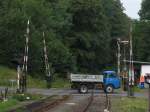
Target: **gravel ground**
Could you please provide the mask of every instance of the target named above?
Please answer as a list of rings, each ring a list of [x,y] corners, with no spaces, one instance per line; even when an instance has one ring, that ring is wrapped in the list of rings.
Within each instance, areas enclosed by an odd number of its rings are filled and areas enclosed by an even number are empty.
[[[100,96],[95,96],[93,101],[87,112],[104,112],[105,107],[106,103],[106,98],[104,96],[98,95]]]
[[[87,100],[88,102],[89,95],[73,95],[70,99],[64,102],[59,105],[48,111],[46,112],[78,112],[76,111],[80,108],[81,104],[84,105],[85,104],[86,105]]]
[[[63,103],[48,111],[46,112],[82,112],[87,105],[88,104],[90,95],[73,95],[72,98],[67,101]],[[89,107],[87,112],[104,112],[105,106],[105,96],[101,95],[94,95],[94,99],[90,107]]]

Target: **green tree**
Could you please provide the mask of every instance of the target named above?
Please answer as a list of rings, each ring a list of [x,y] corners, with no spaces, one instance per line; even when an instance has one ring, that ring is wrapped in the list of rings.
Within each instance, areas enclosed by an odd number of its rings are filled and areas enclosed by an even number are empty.
[[[68,39],[69,48],[70,46],[72,52],[76,57],[77,61],[78,71],[83,72],[98,72],[104,63],[107,63],[109,59],[108,50],[110,32],[108,26],[107,28],[108,23],[107,19],[104,13],[101,0],[73,0],[70,9],[71,14],[72,12],[72,25],[73,23],[71,30],[66,39],[67,41]]]
[[[149,37],[150,33],[150,22],[140,21],[134,21],[134,30],[133,34],[134,38],[133,37],[134,41],[133,39],[134,49],[134,55],[136,60],[146,61],[150,61],[150,56],[148,55],[150,55],[149,51],[150,45],[148,44],[150,41]]]
[[[69,72],[67,71],[76,72],[98,72],[105,67],[106,64],[110,63],[114,63],[114,56],[111,56],[116,52],[111,48],[117,44],[111,41],[117,37],[127,36],[127,30],[128,20],[127,16],[123,13],[123,9],[120,0],[4,0],[0,2],[0,42],[1,40],[0,49],[0,64],[4,64],[8,66],[12,66],[11,60],[20,59],[23,57],[25,40],[24,34],[26,33],[27,20],[30,19],[30,30],[29,53],[29,72],[43,72],[43,53],[42,32],[45,31],[46,35],[46,40],[48,51],[49,60],[52,68],[54,72]]]
[[[120,37],[124,37],[128,35],[129,23],[129,19],[125,13],[124,12],[123,13],[124,9],[120,1],[121,0],[102,0],[105,13],[108,19],[110,24],[109,25],[109,26],[111,30],[111,37],[117,38]]]
[[[142,7],[139,13],[141,20],[144,19],[142,20],[148,19],[149,21],[150,17],[150,7],[149,9],[150,1],[148,0],[143,0],[142,3]]]
[[[150,61],[150,55],[149,51],[150,45],[148,44],[150,41],[149,35],[150,35],[150,10],[149,8],[150,2],[149,0],[143,0],[142,3],[142,7],[139,13],[140,17],[140,21],[137,21],[133,24],[135,24],[135,29],[134,33],[135,37],[135,41],[137,41],[137,43],[135,43],[136,45],[135,44],[136,48],[135,46],[136,54],[136,58],[139,60],[146,61]]]
[[[127,39],[128,38],[129,28],[129,20],[130,20],[124,12],[123,13],[124,9],[120,1],[121,0],[102,0],[102,3],[104,8],[105,14],[108,20],[109,26],[108,26],[110,30],[110,41],[109,46],[110,44],[109,49],[110,49],[109,52],[110,56],[111,54],[110,61],[111,64],[116,66],[117,59],[116,55],[117,51],[117,39],[119,38],[123,39]]]
[[[56,52],[58,53],[50,52],[55,50],[55,47],[51,48],[48,47],[50,53],[56,57],[57,57],[56,61],[60,61],[59,64],[65,66],[69,64],[67,63],[71,63],[71,55],[69,52],[68,47],[67,49],[60,39],[58,40],[63,31],[61,30],[66,30],[69,25],[70,17],[67,12],[66,4],[70,2],[68,1],[62,0],[62,1],[58,3],[55,7],[51,7],[52,2],[48,2],[44,0],[24,0],[26,1],[18,0],[8,0],[4,1],[1,1],[0,4],[1,5],[0,12],[0,30],[1,28],[0,37],[0,41],[2,42],[0,45],[0,56],[1,60],[0,63],[3,64],[11,66],[11,61],[15,59],[16,58],[23,58],[25,39],[24,35],[26,32],[27,21],[29,18],[30,22],[30,29],[29,50],[29,70],[32,72],[42,72],[43,62],[42,58],[43,56],[42,31],[48,32],[48,34],[46,38],[49,40],[47,44],[49,45],[54,38],[56,41],[55,45],[60,52]],[[53,65],[57,64],[53,62],[53,57],[49,56],[53,69],[57,69],[58,71],[62,70],[62,67],[57,68],[57,66],[53,66]],[[59,55],[65,55],[61,58],[59,56]],[[58,32],[61,31],[60,33]],[[60,59],[62,60],[61,62]],[[68,68],[69,69],[72,67]]]

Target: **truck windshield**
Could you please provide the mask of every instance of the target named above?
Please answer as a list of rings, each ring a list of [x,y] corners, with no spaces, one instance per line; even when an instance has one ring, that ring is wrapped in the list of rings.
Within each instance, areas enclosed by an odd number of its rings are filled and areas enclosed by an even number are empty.
[[[105,79],[106,78],[116,78],[116,73],[114,72],[110,72],[108,73],[103,73]]]

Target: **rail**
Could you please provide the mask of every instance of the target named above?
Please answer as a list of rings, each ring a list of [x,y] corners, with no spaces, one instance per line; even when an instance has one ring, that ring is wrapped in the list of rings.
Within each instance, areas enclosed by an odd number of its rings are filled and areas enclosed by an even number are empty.
[[[25,106],[23,107],[25,108],[19,108],[8,111],[11,112],[15,112],[19,110],[23,110],[21,111],[26,110],[24,111],[38,112],[45,112],[59,104],[64,101],[70,98],[70,96],[68,95],[64,95],[63,97],[59,98],[55,98],[55,95],[54,98],[50,98],[52,97],[44,99],[43,100],[32,103]]]
[[[105,107],[104,112],[110,112],[111,108],[111,98],[110,97],[106,92],[104,96],[105,98]],[[88,112],[90,107],[91,106],[93,101],[94,101],[94,90],[92,90],[91,95],[89,98],[89,102],[88,103],[85,107],[81,112]]]

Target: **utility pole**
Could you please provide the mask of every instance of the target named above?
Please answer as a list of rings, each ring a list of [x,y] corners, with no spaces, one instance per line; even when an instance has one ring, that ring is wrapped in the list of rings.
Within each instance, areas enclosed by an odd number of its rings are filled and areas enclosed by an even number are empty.
[[[129,68],[128,81],[128,95],[129,97],[134,96],[134,92],[133,88],[134,84],[134,74],[133,61],[133,50],[132,37],[132,23],[130,23],[130,31],[129,35],[130,39],[130,59]]]
[[[126,61],[125,63],[126,57],[126,47],[125,46],[130,42],[128,40],[124,40],[119,42],[122,44],[123,44],[123,56],[124,66],[124,70],[127,70]]]
[[[127,60],[126,59],[126,48],[124,43],[123,49],[123,53],[124,55],[123,60]],[[124,65],[123,70],[126,71],[127,70],[127,66],[125,61],[124,61]]]
[[[129,41],[124,41],[126,40],[122,41],[121,40],[119,37],[117,40],[118,51],[117,54],[117,59],[118,57],[117,62],[118,66],[118,70],[117,71],[119,77],[120,75],[120,70],[121,72],[120,67],[120,63],[121,53],[121,49],[120,44],[124,44],[124,59],[126,59],[125,56],[125,45],[129,43]]]
[[[126,45],[130,42],[126,40],[120,42],[123,44],[123,58],[124,62],[123,73],[122,78],[123,90],[126,91],[127,89],[127,84],[128,80],[127,75],[127,66],[125,61],[126,59]]]

